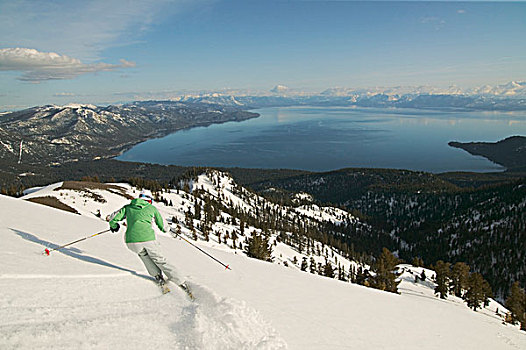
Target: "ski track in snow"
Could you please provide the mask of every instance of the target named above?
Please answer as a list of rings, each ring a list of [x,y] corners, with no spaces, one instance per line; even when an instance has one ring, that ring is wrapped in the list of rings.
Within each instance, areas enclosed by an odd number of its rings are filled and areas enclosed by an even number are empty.
[[[7,288],[10,278],[0,279],[0,289],[7,292],[0,297],[0,349],[29,348],[78,349],[107,348],[118,349],[163,347],[173,349],[287,349],[286,343],[268,323],[262,319],[257,311],[247,306],[245,302],[228,298],[219,298],[211,291],[197,284],[190,284],[197,301],[191,302],[179,288],[172,285],[172,292],[161,296],[156,284],[146,281],[137,286],[137,277],[108,275],[101,279],[97,276],[77,276],[76,281],[68,281],[75,277],[53,279],[27,278],[20,279],[16,290]],[[68,289],[77,298],[64,300],[58,293]],[[37,299],[33,297],[36,292],[41,293]],[[107,277],[113,277],[115,281],[110,281]]]
[[[181,319],[173,325],[173,329],[178,333],[177,342],[180,349],[255,349],[261,350],[272,349],[287,349],[286,343],[268,323],[263,320],[257,311],[247,306],[244,301],[239,301],[229,298],[219,298],[204,287],[189,283],[193,293],[197,301],[183,308]]]

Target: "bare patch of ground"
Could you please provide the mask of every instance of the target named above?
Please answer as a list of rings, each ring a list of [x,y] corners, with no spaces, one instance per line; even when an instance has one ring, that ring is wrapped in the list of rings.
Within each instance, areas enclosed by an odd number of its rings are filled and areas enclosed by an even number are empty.
[[[81,192],[86,196],[91,198],[96,201],[101,203],[105,203],[106,201],[103,197],[90,190],[103,190],[119,195],[123,196],[128,199],[132,199],[134,198],[126,193],[126,188],[116,185],[95,182],[81,181],[65,181],[61,187],[55,189],[55,191],[64,190],[72,190],[76,191]]]
[[[61,202],[56,198],[51,196],[47,196],[43,197],[35,197],[27,199],[28,201],[48,206],[58,209],[77,214],[79,214],[75,209]]]

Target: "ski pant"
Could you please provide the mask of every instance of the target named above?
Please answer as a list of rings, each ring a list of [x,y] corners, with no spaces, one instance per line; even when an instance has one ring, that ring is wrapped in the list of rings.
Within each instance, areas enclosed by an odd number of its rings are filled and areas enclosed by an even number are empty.
[[[174,266],[169,263],[164,257],[160,249],[160,245],[154,239],[153,241],[130,243],[126,243],[128,249],[138,254],[139,257],[143,262],[149,274],[153,277],[161,275],[161,271],[165,274],[168,280],[178,284],[182,283],[181,282]]]

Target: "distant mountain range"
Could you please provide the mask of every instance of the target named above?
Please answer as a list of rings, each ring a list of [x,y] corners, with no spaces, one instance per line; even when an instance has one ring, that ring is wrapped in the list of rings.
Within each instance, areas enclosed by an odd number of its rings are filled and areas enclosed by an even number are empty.
[[[224,93],[217,92],[192,95],[186,95],[173,99],[182,102],[205,103],[252,108],[307,105],[314,106],[344,106],[394,108],[449,108],[471,110],[491,110],[505,111],[526,110],[526,82],[513,82],[507,84],[495,86],[486,85],[481,87],[470,89],[464,89],[454,86],[444,89],[423,86],[417,87],[378,87],[367,89],[333,88],[317,93],[308,93],[292,89],[282,85],[278,85],[265,94],[254,94],[253,92],[231,91]]]

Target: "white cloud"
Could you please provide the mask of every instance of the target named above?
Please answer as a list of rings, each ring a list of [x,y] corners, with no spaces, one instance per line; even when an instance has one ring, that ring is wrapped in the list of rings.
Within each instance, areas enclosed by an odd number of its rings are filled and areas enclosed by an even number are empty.
[[[30,47],[42,51],[54,51],[90,62],[99,61],[103,56],[103,51],[108,48],[128,45],[139,41],[144,33],[148,31],[155,23],[184,9],[189,6],[196,6],[210,0],[193,1],[189,0],[143,0],[139,1],[121,0],[56,0],[52,1],[30,0],[19,0],[15,1],[0,1],[0,33],[2,33],[1,47]]]
[[[57,92],[59,93],[54,93],[53,96],[56,97],[71,97],[76,96],[76,94],[69,92]]]
[[[421,24],[433,26],[435,30],[439,30],[443,28],[445,26],[446,22],[446,21],[441,18],[433,16],[428,16],[426,17],[422,17],[418,20]]]
[[[457,13],[460,14],[465,14],[466,12],[466,10],[462,9],[457,10]]]
[[[97,63],[85,64],[78,59],[52,52],[41,52],[34,49],[22,48],[8,48],[6,49],[0,49],[0,70],[5,71],[19,71],[24,73],[18,79],[23,81],[38,82],[47,80],[70,79],[83,74],[114,70],[120,68],[124,68],[135,67],[134,63],[121,59],[119,64]]]

